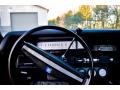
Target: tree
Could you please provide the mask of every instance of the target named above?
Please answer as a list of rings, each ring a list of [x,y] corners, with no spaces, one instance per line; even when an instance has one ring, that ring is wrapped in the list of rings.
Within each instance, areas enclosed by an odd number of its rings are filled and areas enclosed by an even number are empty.
[[[71,27],[73,23],[73,12],[71,10],[69,11],[68,12],[64,14],[64,21],[65,27],[71,29]]]
[[[51,20],[49,20],[49,25],[55,25],[62,26],[69,29],[74,29],[78,27],[79,25],[86,28],[113,28],[117,29],[120,28],[120,6],[115,6],[101,5],[93,6],[83,5],[81,6],[80,6],[78,11],[73,13],[71,10],[61,16],[59,16],[55,19]]]
[[[82,5],[79,9],[80,16],[81,14],[85,20],[86,20],[90,19],[92,14],[91,7],[88,5]]]
[[[88,20],[90,20],[92,15],[92,10],[90,6],[88,5],[83,5],[79,7],[79,12],[80,14],[83,18],[84,19],[86,28],[88,28]]]
[[[119,26],[120,20],[120,6],[117,6],[113,5],[115,6],[111,5],[113,6],[107,6],[109,7],[108,14],[108,23],[111,25],[111,28],[118,29],[120,25]],[[109,23],[109,22],[110,22],[111,23]]]
[[[74,19],[73,20],[75,24],[79,24],[80,23],[84,20],[82,16],[79,12],[78,12],[74,14]]]
[[[102,28],[106,28],[103,26],[105,26],[105,22],[108,17],[108,6],[106,5],[98,5],[94,8],[93,9],[95,15],[93,16],[96,16],[97,21],[101,21],[101,24]]]
[[[49,20],[48,23],[48,25],[57,25],[56,22],[56,20],[54,18],[53,20]]]
[[[60,17],[59,16],[55,19],[53,19],[48,21],[48,25],[59,25]]]
[[[120,6],[115,6],[115,10],[116,20],[115,26],[117,30],[120,26]]]
[[[66,28],[73,29],[77,28],[79,26],[77,25],[81,23],[83,19],[80,13],[78,12],[77,11],[74,15],[73,12],[69,11],[69,12],[65,14],[64,20],[64,24]]]
[[[74,14],[73,13],[70,9],[67,13],[66,12],[64,16],[66,17],[70,17]]]

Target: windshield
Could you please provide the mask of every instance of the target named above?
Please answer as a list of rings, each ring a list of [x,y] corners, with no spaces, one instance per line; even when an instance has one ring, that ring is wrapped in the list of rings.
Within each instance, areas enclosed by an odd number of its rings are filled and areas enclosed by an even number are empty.
[[[96,29],[95,30],[99,29],[103,30],[108,29],[112,30],[115,29],[119,30],[120,28],[120,5],[80,5],[80,1],[79,0],[73,1],[75,0],[72,0],[66,4],[63,0],[59,0],[59,3],[57,0],[55,4],[51,2],[52,3],[50,3],[46,1],[40,3],[40,5],[0,5],[0,32],[1,32],[3,36],[7,33],[11,31],[26,31],[39,26],[48,25],[54,25],[62,27],[69,29],[74,29],[78,28],[94,30],[92,29]]]
[[[120,29],[120,6],[116,5],[93,5],[95,6],[87,5],[79,5],[79,6],[74,9],[75,10],[70,10],[66,12],[61,15],[60,15],[55,18],[48,21],[48,24],[51,25],[55,25],[64,27],[68,29],[75,29],[79,27],[79,28],[88,29],[103,29],[101,30],[108,29]]]

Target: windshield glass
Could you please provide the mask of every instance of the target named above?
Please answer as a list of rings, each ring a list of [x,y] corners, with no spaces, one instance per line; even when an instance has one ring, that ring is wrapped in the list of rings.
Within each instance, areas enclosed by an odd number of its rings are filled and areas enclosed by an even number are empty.
[[[26,31],[39,26],[48,25],[54,25],[62,27],[69,29],[74,29],[78,28],[94,30],[92,29],[96,29],[95,30],[99,29],[103,30],[108,29],[112,30],[115,29],[119,30],[120,28],[120,5],[80,5],[80,1],[78,0],[71,0],[70,2],[64,3],[64,0],[57,0],[59,1],[53,0],[54,2],[53,4],[52,0],[51,0],[51,3],[46,1],[41,1],[40,5],[0,5],[0,32],[1,32],[3,36],[7,33],[11,31]]]
[[[93,5],[95,6],[87,5],[79,5],[79,6],[74,9],[75,10],[70,10],[66,12],[61,15],[60,15],[55,18],[48,21],[48,24],[51,25],[55,25],[64,27],[68,29],[75,29],[79,27],[79,28],[88,29],[104,29],[102,30],[107,29],[120,29],[120,6],[116,5]]]

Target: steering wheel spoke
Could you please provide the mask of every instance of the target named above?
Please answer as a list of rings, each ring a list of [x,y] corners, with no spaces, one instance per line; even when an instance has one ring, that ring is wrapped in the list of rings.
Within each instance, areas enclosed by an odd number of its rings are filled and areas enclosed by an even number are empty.
[[[30,43],[26,42],[25,41],[25,45],[23,45],[22,50],[25,55],[29,58],[39,67],[47,73],[51,75],[64,80],[69,81],[80,83],[82,83],[84,79],[84,75],[81,74],[83,73],[78,72],[73,68],[59,58],[54,55],[49,53],[45,51]]]

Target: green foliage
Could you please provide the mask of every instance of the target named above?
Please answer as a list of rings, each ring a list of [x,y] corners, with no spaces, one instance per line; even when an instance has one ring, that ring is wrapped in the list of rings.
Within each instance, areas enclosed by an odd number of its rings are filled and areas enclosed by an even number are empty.
[[[56,20],[49,20],[48,23],[48,25],[56,25]]]
[[[63,16],[67,17],[71,17],[73,14],[73,12],[71,10],[69,11]]]
[[[81,23],[82,20],[83,22],[83,19],[79,12],[78,12],[74,14],[73,14],[70,12],[69,12],[65,15],[64,20],[65,27],[70,29],[77,28],[79,23]]]
[[[104,23],[108,17],[108,9],[109,9],[107,5],[98,5],[94,8],[93,9],[93,10],[97,20],[100,21],[101,21],[102,25],[102,28],[104,28]]]

